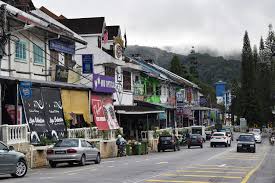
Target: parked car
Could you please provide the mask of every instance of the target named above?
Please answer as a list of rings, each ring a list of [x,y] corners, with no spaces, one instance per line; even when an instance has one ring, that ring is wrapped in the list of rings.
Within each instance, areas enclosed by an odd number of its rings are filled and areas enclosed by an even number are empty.
[[[76,139],[63,139],[58,141],[54,146],[54,147],[47,150],[47,160],[49,161],[49,165],[53,168],[57,166],[58,163],[67,163],[72,164],[77,163],[83,166],[85,165],[87,161],[94,161],[98,165],[101,161],[100,151],[95,147],[95,145],[83,139],[79,139],[75,138]]]
[[[216,145],[224,145],[226,147],[231,146],[231,137],[228,137],[226,133],[227,132],[214,132],[210,140],[210,146],[212,147],[216,147]]]
[[[254,134],[242,134],[242,136],[241,134],[237,140],[238,141],[237,146],[237,152],[246,151],[254,153],[256,152],[256,146]]]
[[[210,140],[212,135],[212,131],[205,131],[206,136],[206,140]]]
[[[201,135],[197,134],[192,134],[188,140],[188,147],[190,150],[190,147],[195,146],[201,146],[199,147],[203,148],[203,137]]]
[[[20,177],[24,177],[26,174],[28,169],[25,156],[23,153],[18,152],[14,151],[14,147],[10,146],[9,148],[2,142],[0,142],[0,174],[10,174],[11,176],[19,178]]]
[[[163,152],[168,149],[171,149],[175,151],[178,150],[179,152],[180,148],[179,146],[179,142],[177,138],[178,137],[176,137],[172,135],[164,135],[166,136],[161,136],[159,137],[158,148],[158,152],[163,151]]]

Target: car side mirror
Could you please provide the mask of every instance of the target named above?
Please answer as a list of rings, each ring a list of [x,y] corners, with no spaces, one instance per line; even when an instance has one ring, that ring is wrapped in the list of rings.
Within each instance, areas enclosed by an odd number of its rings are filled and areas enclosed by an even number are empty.
[[[14,151],[14,147],[13,146],[9,146],[9,151]]]

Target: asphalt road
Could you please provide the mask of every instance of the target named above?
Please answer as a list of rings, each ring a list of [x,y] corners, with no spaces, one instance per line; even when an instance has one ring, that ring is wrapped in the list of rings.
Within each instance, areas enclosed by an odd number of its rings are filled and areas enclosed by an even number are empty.
[[[275,182],[275,147],[271,147],[266,139],[262,144],[257,144],[257,153],[236,153],[236,141],[233,142],[232,146],[227,148],[223,147],[209,148],[209,142],[205,143],[203,149],[195,147],[191,149],[182,146],[181,151],[175,152],[168,152],[154,153],[142,156],[132,156],[105,160],[99,165],[91,164],[83,167],[75,166],[61,166],[55,169],[49,168],[30,170],[26,177],[21,179],[15,179],[8,176],[0,176],[0,183],[28,183],[33,182],[46,183],[50,182],[55,183],[85,183],[89,182],[106,183],[132,183],[155,182],[180,183],[205,183],[212,182],[225,183],[230,182],[268,183]]]

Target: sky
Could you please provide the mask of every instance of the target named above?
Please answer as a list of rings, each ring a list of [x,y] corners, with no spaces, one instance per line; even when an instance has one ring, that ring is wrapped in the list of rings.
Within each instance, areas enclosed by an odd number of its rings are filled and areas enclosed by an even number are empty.
[[[36,7],[45,6],[57,15],[61,14],[68,18],[98,17],[105,16],[107,25],[120,25],[123,35],[126,30],[129,45],[137,45],[157,47],[170,51],[187,54],[194,45],[197,52],[208,52],[214,54],[225,56],[241,52],[244,32],[247,30],[249,34],[251,45],[258,45],[261,36],[266,37],[269,24],[275,24],[275,0],[74,0],[32,0]]]

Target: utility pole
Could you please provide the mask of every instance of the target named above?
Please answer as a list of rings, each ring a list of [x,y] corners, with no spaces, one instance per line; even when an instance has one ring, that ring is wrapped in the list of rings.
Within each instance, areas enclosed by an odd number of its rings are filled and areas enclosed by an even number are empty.
[[[2,59],[5,54],[5,46],[7,42],[6,31],[7,33],[7,17],[6,4],[2,4],[0,8],[0,75],[1,73],[1,67]],[[2,125],[2,86],[0,82],[0,125]]]

